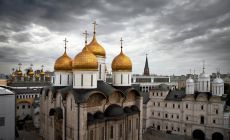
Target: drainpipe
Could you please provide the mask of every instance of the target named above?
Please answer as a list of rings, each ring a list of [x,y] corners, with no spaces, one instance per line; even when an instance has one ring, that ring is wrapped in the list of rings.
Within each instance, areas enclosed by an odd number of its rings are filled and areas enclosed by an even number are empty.
[[[78,140],[80,140],[80,123],[79,125],[80,121],[80,103],[76,103],[78,104]]]

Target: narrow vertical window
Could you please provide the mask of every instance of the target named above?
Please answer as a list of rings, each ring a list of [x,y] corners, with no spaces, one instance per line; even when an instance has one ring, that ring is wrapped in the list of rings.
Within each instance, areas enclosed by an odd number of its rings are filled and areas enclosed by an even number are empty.
[[[129,132],[131,132],[131,120],[129,120]]]
[[[120,124],[119,129],[119,137],[122,137],[122,130],[123,132],[122,128],[122,124]]]
[[[72,110],[72,100],[71,98],[70,106],[71,112]]]
[[[130,81],[129,73],[128,76],[128,85]]]
[[[93,130],[90,130],[90,140],[93,140],[94,135],[93,134]]]
[[[139,127],[139,119],[137,117],[136,122],[136,129],[140,128]]]
[[[81,74],[81,86],[83,86],[83,74]]]
[[[67,82],[69,85],[69,74],[68,76]]]
[[[111,126],[110,131],[110,138],[113,138],[113,126]]]
[[[62,81],[61,77],[62,78],[60,73],[60,86],[61,84],[61,79]]]
[[[121,85],[123,82],[123,75],[121,73]]]
[[[104,140],[104,127],[102,127],[101,130],[101,140]]]
[[[209,88],[208,85],[209,85],[207,80],[207,90]]]
[[[75,73],[73,76],[73,83],[75,87]]]
[[[91,75],[91,86],[93,86],[93,75]]]
[[[100,63],[99,70],[99,79],[101,79],[101,65]]]

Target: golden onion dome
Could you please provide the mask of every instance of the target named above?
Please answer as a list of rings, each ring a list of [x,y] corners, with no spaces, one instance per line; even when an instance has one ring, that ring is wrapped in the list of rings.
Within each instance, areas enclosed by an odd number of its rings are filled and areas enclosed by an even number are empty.
[[[94,55],[98,56],[105,57],[106,55],[105,49],[97,42],[95,34],[94,35],[92,41],[88,44],[88,48]]]
[[[40,77],[39,74],[36,74],[35,77],[38,78]]]
[[[33,76],[34,74],[34,72],[32,68],[30,69],[29,70],[28,75]]]
[[[16,71],[16,73],[18,76],[22,76],[22,71],[20,69]]]
[[[81,51],[83,52],[81,52],[75,56],[74,60],[73,61],[73,66],[72,64],[73,69],[82,70],[97,70],[98,68],[98,61],[95,55],[90,51],[89,50],[87,46],[84,47],[86,48]]]
[[[72,70],[72,59],[67,55],[66,50],[63,55],[57,59],[54,66],[54,70]]]
[[[129,57],[124,54],[122,50],[122,46],[121,48],[121,50],[120,54],[115,57],[112,62],[112,71],[132,71],[132,63]]]
[[[45,72],[42,70],[41,69],[40,75],[43,76],[45,75]]]

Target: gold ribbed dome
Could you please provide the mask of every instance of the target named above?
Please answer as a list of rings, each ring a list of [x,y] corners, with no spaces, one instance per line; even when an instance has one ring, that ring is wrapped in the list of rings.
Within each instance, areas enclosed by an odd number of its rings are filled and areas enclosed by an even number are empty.
[[[28,74],[28,75],[33,76],[34,74],[34,72],[32,68],[30,68]]]
[[[132,71],[132,63],[129,57],[124,54],[122,50],[122,47],[121,50],[120,54],[115,57],[112,62],[112,71]]]
[[[94,35],[92,41],[87,45],[89,50],[90,50],[94,55],[99,56],[105,57],[106,55],[105,49],[97,42],[95,34]]]
[[[87,46],[84,47],[86,48],[81,51],[83,52],[81,52],[75,56],[75,57],[73,61],[73,69],[82,70],[97,70],[98,68],[98,62],[96,56],[90,51],[89,50]]]
[[[63,55],[57,59],[54,66],[54,70],[72,70],[72,59],[67,55],[66,50]]]

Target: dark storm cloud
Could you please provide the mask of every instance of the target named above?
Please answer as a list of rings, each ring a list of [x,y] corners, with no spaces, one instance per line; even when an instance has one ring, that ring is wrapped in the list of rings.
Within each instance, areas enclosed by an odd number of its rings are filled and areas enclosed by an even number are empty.
[[[4,35],[0,35],[0,42],[8,42],[9,37],[8,37]]]
[[[92,31],[91,23],[95,18],[99,24],[98,29],[98,36],[103,39],[99,41],[104,43],[111,47],[117,46],[113,44],[119,44],[119,38],[123,35],[125,39],[125,45],[129,46],[128,52],[134,59],[134,65],[139,64],[136,59],[142,58],[146,51],[150,52],[150,56],[159,57],[164,54],[160,63],[167,63],[171,67],[182,66],[186,67],[187,64],[180,60],[189,59],[185,62],[194,63],[200,60],[207,59],[215,63],[219,61],[224,61],[223,63],[228,63],[229,53],[230,38],[229,34],[230,22],[230,0],[189,0],[185,1],[177,0],[95,0],[69,0],[65,1],[61,0],[0,0],[0,53],[1,61],[9,62],[24,61],[30,63],[27,61],[49,61],[49,64],[54,61],[57,56],[53,54],[32,46],[36,44],[47,42],[54,38],[49,36],[53,34],[63,36],[69,33],[79,36],[83,30],[90,27],[90,31]],[[39,31],[30,31],[33,29],[38,27],[36,26],[47,28],[47,32],[42,31],[46,29],[39,29]],[[174,63],[172,66],[167,62],[173,59]],[[150,65],[154,63],[158,61],[150,59]],[[52,48],[53,44],[46,44],[48,48]],[[223,64],[226,70],[230,71],[230,68]],[[16,43],[26,45],[18,47]],[[140,73],[142,67],[135,70]],[[135,45],[144,49],[138,49]],[[112,60],[111,55],[107,59]],[[39,53],[43,55],[35,55]],[[12,58],[12,54],[16,55]],[[158,67],[163,67],[159,64]]]

